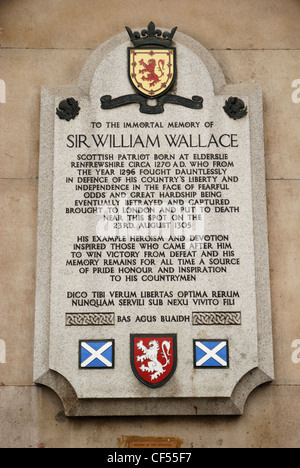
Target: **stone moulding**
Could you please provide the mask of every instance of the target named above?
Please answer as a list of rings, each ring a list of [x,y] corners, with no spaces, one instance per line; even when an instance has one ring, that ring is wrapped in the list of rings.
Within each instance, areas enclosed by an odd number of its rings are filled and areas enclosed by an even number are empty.
[[[176,42],[188,48],[200,59],[207,69],[212,79],[215,95],[224,96],[224,101],[230,96],[248,97],[248,109],[251,129],[252,183],[252,199],[253,209],[256,297],[258,337],[258,365],[242,376],[233,389],[231,396],[220,397],[154,398],[79,398],[71,383],[61,374],[49,367],[51,259],[52,239],[53,169],[53,146],[55,138],[54,123],[56,116],[54,111],[58,102],[71,96],[78,98],[90,95],[94,88],[93,78],[101,61],[115,48],[128,45],[128,34],[124,32],[99,47],[88,60],[81,73],[77,86],[42,87],[39,195],[37,275],[36,294],[35,346],[34,361],[34,383],[50,387],[61,398],[66,416],[88,416],[197,415],[242,415],[248,397],[255,388],[273,380],[273,354],[269,276],[267,223],[266,221],[264,147],[262,119],[262,92],[258,85],[227,85],[221,69],[210,53],[196,41],[177,31]]]
[[[151,398],[117,399],[79,399],[74,389],[67,379],[57,372],[50,370],[43,375],[36,379],[35,383],[46,386],[53,390],[59,397],[64,409],[65,415],[70,417],[99,416],[105,417],[110,416],[116,417],[121,416],[194,416],[217,415],[225,415],[239,416],[243,414],[246,402],[250,394],[253,391],[262,384],[270,382],[271,378],[258,368],[251,371],[242,378],[235,387],[231,397],[215,398]]]

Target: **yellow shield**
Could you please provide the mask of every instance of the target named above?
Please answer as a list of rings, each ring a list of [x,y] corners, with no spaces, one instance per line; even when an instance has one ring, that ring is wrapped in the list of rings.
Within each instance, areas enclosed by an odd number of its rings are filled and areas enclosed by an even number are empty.
[[[160,48],[129,48],[129,77],[133,86],[137,89],[140,94],[150,98],[157,98],[170,90],[174,83],[175,77],[175,49],[171,48],[166,49]]]

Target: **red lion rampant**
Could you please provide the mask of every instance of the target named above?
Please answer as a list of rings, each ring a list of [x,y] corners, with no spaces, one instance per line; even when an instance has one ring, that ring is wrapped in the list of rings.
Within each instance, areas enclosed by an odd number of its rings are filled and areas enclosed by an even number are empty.
[[[143,59],[139,61],[140,65],[141,65],[145,67],[138,72],[142,74],[147,73],[148,73],[147,76],[142,76],[142,80],[145,81],[149,81],[150,83],[150,87],[152,87],[159,82],[161,78],[164,74],[164,67],[165,63],[163,59],[159,60],[158,65],[160,76],[158,76],[155,72],[156,65],[156,61],[154,59],[150,59],[147,64],[145,63]]]

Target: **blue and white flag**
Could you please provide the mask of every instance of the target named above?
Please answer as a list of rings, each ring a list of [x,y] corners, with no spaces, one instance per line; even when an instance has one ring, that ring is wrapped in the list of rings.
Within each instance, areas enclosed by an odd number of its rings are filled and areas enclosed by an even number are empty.
[[[228,340],[194,340],[194,368],[229,368],[229,351]]]
[[[99,341],[93,340],[87,341],[80,341],[79,357],[80,358],[79,367],[83,369],[87,368],[102,369],[114,368],[114,340],[103,340]]]

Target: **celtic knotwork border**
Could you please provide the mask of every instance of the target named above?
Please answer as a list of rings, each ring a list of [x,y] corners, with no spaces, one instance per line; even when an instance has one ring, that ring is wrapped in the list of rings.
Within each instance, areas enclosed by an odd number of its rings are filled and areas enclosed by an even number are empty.
[[[192,316],[192,321],[193,325],[241,325],[241,312],[194,312]]]
[[[115,313],[66,313],[66,326],[111,326],[115,325]]]

